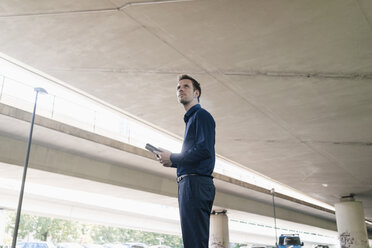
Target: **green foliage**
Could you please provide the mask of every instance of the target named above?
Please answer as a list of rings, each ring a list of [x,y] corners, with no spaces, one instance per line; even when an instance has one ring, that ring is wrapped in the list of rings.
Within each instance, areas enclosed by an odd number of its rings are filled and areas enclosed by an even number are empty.
[[[159,240],[162,240],[162,244],[170,246],[175,248],[182,247],[182,240],[179,236],[162,234],[147,232],[136,230],[126,229],[108,226],[85,224],[78,222],[46,217],[23,214],[21,217],[18,235],[19,239],[24,239],[29,236],[42,241],[50,240],[54,243],[65,242],[90,243],[104,244],[107,243],[116,243],[139,242],[145,243],[149,245],[155,245],[159,244]],[[15,213],[9,213],[8,218],[7,233],[12,236],[14,229],[15,217]]]
[[[147,232],[136,230],[118,228],[106,226],[93,226],[91,232],[91,236],[94,242],[99,244],[108,243],[120,243],[137,242],[141,242],[150,245],[155,245],[159,244],[159,239],[163,240],[162,243],[164,245],[168,245],[172,247],[182,247],[182,240],[180,237],[173,235],[160,234],[151,232]]]
[[[36,239],[43,241],[47,241],[48,237],[57,243],[62,241],[69,242],[76,242],[82,234],[83,227],[80,223],[65,220],[45,217],[24,214],[21,216],[18,234],[18,239],[25,239],[28,235],[32,235]],[[7,232],[13,234],[14,230],[15,214],[9,214],[8,216],[9,224],[7,228]]]

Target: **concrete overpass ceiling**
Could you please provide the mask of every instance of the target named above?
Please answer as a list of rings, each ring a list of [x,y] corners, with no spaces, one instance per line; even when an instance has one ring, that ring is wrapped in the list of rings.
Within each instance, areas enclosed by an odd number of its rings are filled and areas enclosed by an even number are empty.
[[[32,150],[29,167],[42,172],[35,179],[41,183],[54,182],[53,175],[49,178],[49,173],[55,173],[74,177],[77,180],[84,179],[116,186],[159,195],[159,201],[161,196],[175,198],[178,193],[174,176],[175,170],[166,170],[156,161],[151,153],[123,142],[61,123],[44,117],[37,117],[34,133]],[[273,214],[272,198],[270,194],[261,188],[253,187],[215,172],[217,192],[215,203],[215,208],[221,208],[241,211],[271,218]],[[0,174],[4,176],[15,172],[14,167],[22,166],[26,145],[28,120],[32,114],[0,103],[0,143],[5,145],[0,147],[0,159],[3,164],[14,164],[0,170]],[[306,204],[303,196],[292,200],[277,194],[276,201],[276,211],[278,219],[334,230],[335,229],[334,216],[332,211]],[[76,184],[68,180],[64,182],[74,188]],[[2,202],[0,207],[15,208]],[[7,183],[0,178],[1,184],[8,188]],[[154,202],[146,197],[145,201]],[[130,198],[130,194],[123,196]],[[38,211],[43,214],[43,209]],[[107,195],[112,194],[108,190]],[[58,181],[63,184],[63,180]],[[226,170],[224,174],[228,174]]]
[[[0,46],[0,51],[145,120],[182,137],[184,128],[182,107],[176,102],[175,92],[176,78],[179,73],[190,73],[200,81],[203,89],[201,102],[215,117],[217,124],[217,150],[219,154],[330,204],[338,202],[340,196],[355,193],[364,203],[366,217],[372,220],[372,169],[370,165],[372,160],[372,3],[366,0],[314,1],[268,1],[220,0],[172,1],[154,4],[139,4],[143,1],[96,0],[92,1],[36,1],[26,2],[6,0],[0,2]]]

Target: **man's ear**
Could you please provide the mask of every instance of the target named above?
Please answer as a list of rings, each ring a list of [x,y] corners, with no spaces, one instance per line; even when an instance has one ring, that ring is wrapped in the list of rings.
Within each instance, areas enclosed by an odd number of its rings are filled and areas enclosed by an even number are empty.
[[[200,94],[199,90],[195,90],[194,92],[196,93],[196,94],[197,99],[200,95]]]

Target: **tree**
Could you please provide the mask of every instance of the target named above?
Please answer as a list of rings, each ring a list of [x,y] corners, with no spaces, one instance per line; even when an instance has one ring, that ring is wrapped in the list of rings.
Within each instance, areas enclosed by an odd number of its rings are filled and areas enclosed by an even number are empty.
[[[158,238],[162,238],[163,240],[162,244],[167,245],[174,247],[182,247],[182,239],[178,236],[172,235],[160,234],[152,232],[143,232],[145,231],[127,229],[105,226],[94,226],[92,229],[91,236],[94,242],[102,244],[105,243],[114,243],[118,242],[121,243],[136,242],[140,242],[145,243],[149,245],[155,245],[159,244]]]
[[[159,239],[163,239],[162,244],[177,248],[182,247],[182,240],[179,236],[162,234],[151,232],[146,232],[138,230],[127,229],[115,227],[99,225],[85,224],[79,222],[47,217],[24,214],[21,217],[18,236],[20,240],[30,236],[43,241],[49,240],[54,243],[65,242],[90,243],[92,242],[100,244],[109,243],[116,243],[139,242],[145,243],[149,245],[155,245],[159,244]],[[8,218],[7,233],[12,234],[14,230],[15,212],[8,214]]]
[[[24,239],[28,236],[32,236],[36,239],[43,241],[47,241],[49,237],[54,242],[59,242],[63,241],[68,242],[77,242],[82,235],[83,226],[76,222],[58,219],[46,217],[36,216],[24,214],[21,216],[18,234],[18,239]],[[7,233],[14,233],[15,213],[8,214],[8,220]]]

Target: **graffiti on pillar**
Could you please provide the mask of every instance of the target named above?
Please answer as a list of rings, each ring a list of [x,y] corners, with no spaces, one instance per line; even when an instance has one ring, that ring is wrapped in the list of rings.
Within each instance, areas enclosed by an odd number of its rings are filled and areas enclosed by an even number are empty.
[[[340,240],[341,248],[350,248],[354,243],[354,236],[353,238],[349,232],[343,232],[340,236]]]
[[[228,247],[224,245],[224,242],[219,240],[219,238],[218,238],[214,235],[212,235],[211,239],[210,237],[210,242],[209,247],[212,248],[226,248]]]
[[[211,248],[226,248],[223,244],[223,243],[219,241],[220,242],[211,242],[210,247]]]

